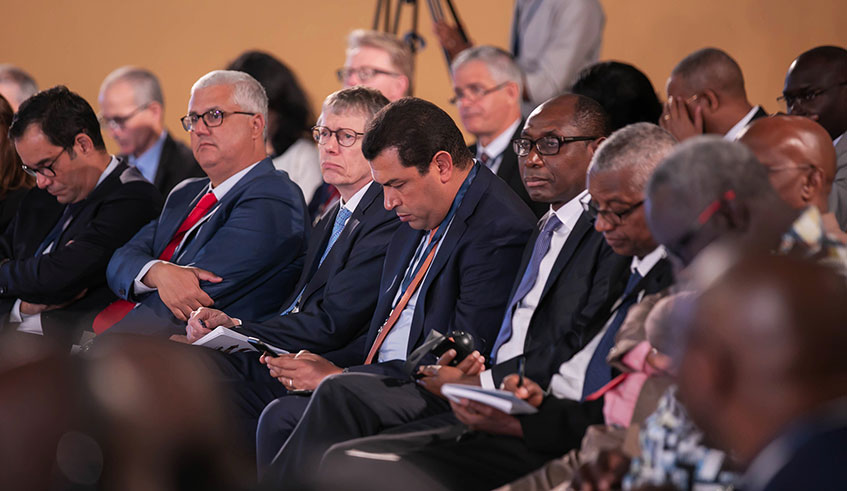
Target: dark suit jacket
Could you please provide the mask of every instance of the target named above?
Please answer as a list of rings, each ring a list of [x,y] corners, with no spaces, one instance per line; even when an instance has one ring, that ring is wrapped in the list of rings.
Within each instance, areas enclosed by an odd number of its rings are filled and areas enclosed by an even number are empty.
[[[153,183],[160,191],[163,196],[167,196],[177,184],[188,178],[199,177],[205,177],[205,173],[195,160],[192,150],[182,142],[175,140],[167,130]]]
[[[544,452],[554,452],[560,455],[574,448],[578,448],[586,430],[590,424],[603,424],[603,398],[590,402],[581,402],[559,399],[552,396],[547,396],[536,414],[521,416],[520,420],[526,444],[535,451]],[[637,297],[643,291],[645,295],[659,292],[670,286],[674,282],[670,262],[664,259],[656,264],[627,297]],[[595,335],[600,332],[616,310],[607,307],[606,315],[598,317],[588,331],[591,335],[586,339],[586,343]]]
[[[786,449],[789,453],[781,468],[775,471],[772,477],[763,488],[750,486],[739,488],[755,491],[788,491],[804,489],[810,490],[829,491],[844,490],[847,484],[847,427],[842,416],[840,424],[827,427],[826,422],[816,424],[808,424],[800,431],[807,434],[795,434],[796,441],[787,442]]]
[[[518,158],[514,151],[510,142],[503,154],[502,160],[497,172],[497,176],[507,183],[510,188],[528,205],[537,218],[543,216],[550,208],[550,204],[532,201],[524,185],[520,172]],[[523,120],[519,125],[516,131],[512,136],[513,139],[520,137],[523,126]],[[475,156],[477,151],[477,144],[469,145],[470,150]]]
[[[201,282],[202,289],[215,300],[214,307],[240,318],[263,320],[278,312],[280,300],[290,294],[302,269],[302,263],[309,230],[302,193],[284,172],[275,170],[270,159],[266,158],[249,171],[222,199],[171,262],[180,265],[189,265],[213,272],[224,279],[219,283]],[[186,180],[175,188],[168,197],[161,216],[139,231],[126,245],[115,252],[107,271],[109,285],[118,297],[141,303],[109,331],[165,335],[184,333],[185,323],[176,319],[155,292],[139,295],[133,293],[134,279],[146,263],[158,258],[190,211],[208,189],[208,178]]]
[[[299,312],[283,316],[277,315],[262,323],[246,323],[239,331],[258,337],[276,346],[295,352],[303,348],[321,354],[341,367],[363,363],[364,335],[368,329],[377,301],[385,254],[392,236],[401,224],[395,213],[384,208],[382,186],[372,182],[323,263],[318,267],[319,260],[325,249],[332,231],[338,208],[324,217],[313,230],[302,276],[292,295],[280,306],[283,312],[303,289]],[[250,360],[257,361],[254,354]]]
[[[611,304],[622,294],[628,277],[631,258],[619,256],[612,251],[601,234],[594,229],[592,219],[583,211],[555,261],[531,320],[524,345],[525,371],[527,377],[545,387],[561,363],[569,359],[586,345],[593,337],[590,327],[599,317],[606,318]],[[499,386],[505,376],[518,372],[518,356],[509,360],[494,360],[498,363],[492,369],[495,386]],[[539,231],[537,227],[533,237],[527,245],[519,271],[523,272],[530,259]],[[513,297],[522,276],[518,275],[509,298]]]
[[[524,203],[486,167],[480,166],[479,171],[459,207],[424,280],[421,284],[410,331],[407,354],[420,344],[433,329],[443,333],[461,330],[472,334],[480,352],[487,353],[495,339],[507,303],[509,290],[516,274],[521,253],[534,228],[534,218]],[[392,238],[385,260],[379,298],[365,343],[364,357],[372,345],[380,328],[391,312],[393,300],[424,232],[401,226]],[[407,376],[403,362],[390,361],[353,367],[349,369],[402,377]],[[430,355],[421,360],[426,364],[434,363],[435,358]]]
[[[75,329],[87,321],[89,326],[94,315],[116,298],[106,286],[106,267],[114,251],[130,239],[140,228],[158,215],[162,206],[162,197],[153,185],[146,181],[137,169],[130,167],[123,161],[82,201],[72,205],[71,221],[55,242],[51,252],[35,257],[36,251],[61,217],[64,207],[45,190],[34,188],[27,193],[14,219],[0,239],[0,313],[8,314],[17,298],[37,304],[60,304],[70,301],[86,288],[89,292],[81,299],[64,308],[43,313],[41,319],[45,336],[60,336],[63,341],[70,341]]]

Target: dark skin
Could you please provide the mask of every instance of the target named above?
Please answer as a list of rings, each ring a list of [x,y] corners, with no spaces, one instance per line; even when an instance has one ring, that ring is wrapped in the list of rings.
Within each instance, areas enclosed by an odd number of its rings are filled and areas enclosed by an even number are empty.
[[[792,62],[786,75],[783,91],[783,96],[796,98],[793,104],[787,107],[788,114],[808,117],[817,122],[826,129],[832,141],[847,130],[847,83],[847,54],[836,50],[811,50],[802,54]]]

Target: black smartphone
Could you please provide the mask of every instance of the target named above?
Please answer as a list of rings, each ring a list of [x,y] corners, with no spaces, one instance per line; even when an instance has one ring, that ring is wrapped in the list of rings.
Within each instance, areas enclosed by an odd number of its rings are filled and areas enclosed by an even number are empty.
[[[280,356],[270,347],[265,343],[259,339],[252,337],[248,337],[246,341],[259,351],[263,352],[269,356],[274,357]]]

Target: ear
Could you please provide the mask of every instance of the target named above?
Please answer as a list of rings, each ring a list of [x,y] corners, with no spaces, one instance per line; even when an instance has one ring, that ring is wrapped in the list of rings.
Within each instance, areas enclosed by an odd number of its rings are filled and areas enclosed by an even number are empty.
[[[605,141],[606,137],[601,137],[594,140],[589,143],[588,148],[591,157],[592,157],[601,143]]]
[[[750,219],[750,212],[747,206],[736,199],[725,202],[720,211],[717,212],[717,218],[721,218],[724,222],[727,229],[739,232],[746,232],[749,227]]]
[[[438,172],[440,183],[445,183],[449,181],[452,176],[452,173],[454,169],[452,157],[448,152],[442,150],[435,154],[430,164],[431,172]]]
[[[700,98],[705,105],[705,109],[711,112],[717,111],[720,105],[720,102],[717,94],[711,89],[705,89]]]
[[[163,114],[164,110],[161,104],[155,101],[154,101],[149,104],[147,109],[150,111],[152,115],[157,121],[162,119]]]
[[[396,79],[398,86],[398,93],[400,98],[411,95],[409,93],[410,81],[407,76],[397,76]]]
[[[74,138],[74,148],[79,154],[84,155],[90,154],[91,152],[95,151],[93,141],[87,134],[83,133],[78,133]]]
[[[816,167],[811,167],[807,173],[803,176],[801,191],[801,196],[804,202],[807,203],[811,202],[823,187],[824,186],[823,173]]]
[[[264,116],[259,112],[252,117],[251,122],[251,134],[254,139],[258,139],[264,142],[264,130],[267,123]]]
[[[504,88],[509,98],[513,100],[520,102],[522,94],[520,92],[518,88],[518,84],[514,82],[509,82]]]

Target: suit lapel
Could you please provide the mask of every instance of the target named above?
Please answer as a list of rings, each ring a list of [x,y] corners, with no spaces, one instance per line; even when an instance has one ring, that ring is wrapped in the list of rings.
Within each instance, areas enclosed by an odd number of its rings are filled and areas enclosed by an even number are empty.
[[[553,284],[573,257],[579,245],[583,239],[592,229],[592,222],[584,211],[580,215],[573,229],[570,233],[556,259],[543,289],[540,299],[544,298]]]
[[[123,171],[127,169],[128,165],[124,160],[120,160],[116,168],[99,183],[83,201],[68,205],[71,208],[70,213],[70,222],[56,239],[53,249],[55,249],[58,245],[63,243],[63,238],[78,222],[76,221],[82,209],[86,207],[88,203],[93,203],[99,201],[100,197],[112,192],[115,187],[119,184],[119,177]]]

